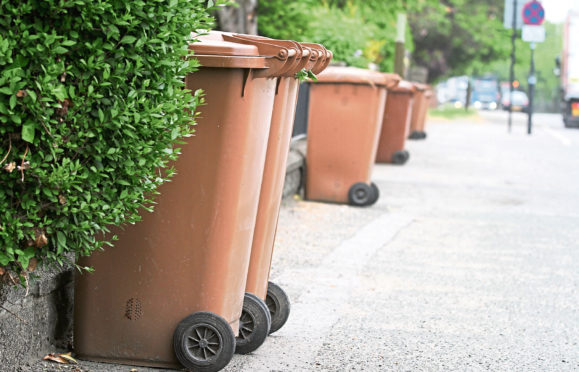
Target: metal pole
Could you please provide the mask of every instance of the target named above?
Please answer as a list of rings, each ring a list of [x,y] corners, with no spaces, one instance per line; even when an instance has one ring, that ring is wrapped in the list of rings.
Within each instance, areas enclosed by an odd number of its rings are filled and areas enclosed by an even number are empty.
[[[528,80],[529,86],[529,97],[528,120],[528,135],[532,134],[532,121],[533,109],[534,93],[536,81],[535,70],[534,52],[536,45],[535,43],[530,43],[531,55],[531,62],[530,75]]]
[[[509,99],[510,103],[509,105],[508,124],[508,131],[511,132],[512,128],[512,107],[513,95],[514,69],[516,61],[515,56],[515,50],[517,30],[516,25],[517,27],[517,0],[514,0],[513,14],[512,27],[512,51],[511,55],[510,78],[510,95]]]
[[[406,14],[400,13],[402,14],[398,14],[397,21],[397,34],[395,46],[395,59],[394,72],[404,78],[405,72],[405,66],[404,62],[405,54],[405,41],[406,23],[407,21]]]

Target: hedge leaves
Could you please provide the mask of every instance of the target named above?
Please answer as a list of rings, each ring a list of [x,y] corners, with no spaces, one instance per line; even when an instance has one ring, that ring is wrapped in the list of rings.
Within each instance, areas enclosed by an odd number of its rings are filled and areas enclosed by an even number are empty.
[[[195,69],[195,61],[184,59],[190,32],[207,27],[210,21],[203,0],[42,0],[0,0],[0,265],[20,273],[27,269],[32,260],[63,264],[69,256],[87,255],[106,244],[96,237],[107,231],[107,226],[136,222],[140,207],[150,206],[157,187],[171,175],[171,170],[161,171],[180,153],[176,147],[182,138],[193,133],[191,114],[200,100],[199,95],[184,91],[184,76]]]

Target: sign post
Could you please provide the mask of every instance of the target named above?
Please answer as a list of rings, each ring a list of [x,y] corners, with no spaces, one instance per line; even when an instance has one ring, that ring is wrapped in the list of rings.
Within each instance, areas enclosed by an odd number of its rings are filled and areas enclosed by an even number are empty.
[[[519,4],[517,0],[506,0],[505,7],[505,27],[509,28],[508,27],[509,21],[511,21],[512,34],[511,38],[512,44],[511,60],[510,73],[510,89],[508,123],[508,131],[511,132],[512,128],[512,115],[513,83],[515,78],[514,75],[514,70],[516,59],[515,51],[517,30],[521,18],[520,14],[517,10]],[[509,20],[508,18],[509,14],[513,17]]]
[[[524,24],[522,33],[523,41],[530,42],[531,56],[531,62],[530,71],[528,79],[529,89],[528,127],[527,133],[532,134],[532,121],[535,86],[537,82],[535,71],[534,53],[537,42],[543,42],[545,39],[545,30],[542,24],[544,22],[545,14],[544,8],[542,6],[538,1],[534,0],[526,3],[523,8],[522,15]]]

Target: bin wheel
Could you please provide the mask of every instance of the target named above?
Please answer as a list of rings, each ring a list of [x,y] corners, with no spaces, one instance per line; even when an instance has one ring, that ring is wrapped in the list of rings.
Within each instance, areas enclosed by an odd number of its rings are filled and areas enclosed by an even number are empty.
[[[409,158],[409,152],[405,150],[401,150],[394,153],[392,157],[392,163],[398,165],[402,165],[406,163]]]
[[[271,316],[267,305],[258,297],[251,293],[245,293],[244,301],[239,326],[239,334],[236,338],[236,347],[235,352],[239,354],[246,354],[256,350],[262,345],[270,331],[271,321]]]
[[[409,136],[408,138],[411,139],[424,139],[427,137],[426,132],[420,131],[413,131]]]
[[[379,198],[380,194],[379,189],[375,183],[373,181],[370,185],[371,193],[371,195],[368,201],[367,206],[370,206],[376,203]]]
[[[413,133],[412,131],[408,137],[408,139],[419,139],[420,137],[420,135],[418,131],[413,131]]]
[[[230,326],[226,320],[216,314],[209,312],[197,312],[183,319],[178,325],[173,336],[173,346],[175,354],[180,363],[186,368],[194,371],[207,372],[211,372],[218,371],[225,367],[231,360],[234,354],[235,348],[235,336]]]
[[[285,325],[289,317],[290,311],[290,303],[289,298],[284,290],[279,286],[273,282],[269,282],[268,285],[267,293],[265,302],[270,312],[272,320],[269,335],[277,331]]]
[[[358,182],[351,186],[348,193],[348,197],[350,205],[359,206],[366,206],[371,199],[372,195],[372,191],[371,187],[367,184],[362,182]]]

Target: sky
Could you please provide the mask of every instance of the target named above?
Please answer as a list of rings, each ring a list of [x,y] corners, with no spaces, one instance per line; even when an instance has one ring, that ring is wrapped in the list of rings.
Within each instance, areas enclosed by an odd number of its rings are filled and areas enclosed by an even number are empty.
[[[569,9],[574,8],[579,10],[579,0],[542,0],[541,3],[545,10],[545,16],[548,22],[559,23],[564,22],[568,13]]]

